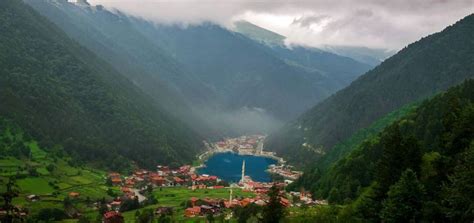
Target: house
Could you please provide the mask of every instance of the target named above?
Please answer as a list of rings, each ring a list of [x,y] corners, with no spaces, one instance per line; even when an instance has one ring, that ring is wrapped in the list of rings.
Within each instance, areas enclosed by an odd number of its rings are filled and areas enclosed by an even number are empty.
[[[109,173],[108,177],[111,178],[120,178],[121,177],[119,173],[114,172],[110,172],[112,173]]]
[[[132,189],[128,187],[122,187],[121,190],[124,194],[131,193],[132,191]]]
[[[72,198],[76,198],[80,196],[80,193],[78,192],[71,192],[67,195]]]
[[[113,210],[119,210],[122,203],[120,200],[115,200],[110,203],[110,208]]]
[[[192,217],[199,216],[201,212],[201,207],[197,206],[189,208],[188,207],[185,211],[184,215],[187,217]]]
[[[200,209],[202,215],[213,214],[218,211],[213,207],[208,205],[202,205],[201,204]]]
[[[155,215],[159,216],[162,215],[172,215],[173,213],[173,208],[171,207],[157,207],[157,209],[155,211]]]
[[[135,182],[133,178],[129,178],[125,180],[125,185],[128,187],[134,187],[135,186]]]
[[[190,172],[191,168],[191,167],[190,165],[187,165],[179,167],[178,172],[182,174],[186,174],[186,173]]]
[[[40,200],[40,197],[37,195],[32,194],[30,195],[29,195],[26,197],[28,201],[33,202]]]
[[[254,202],[254,200],[249,198],[245,198],[241,200],[240,203],[242,207],[244,207],[248,205],[249,205],[249,204]]]
[[[178,177],[173,177],[173,179],[175,186],[179,186],[183,185],[185,181],[182,179]]]
[[[103,218],[103,222],[106,223],[123,223],[124,221],[124,219],[120,212],[113,211],[109,211],[105,213],[104,212]]]
[[[224,205],[226,208],[230,208],[237,207],[241,205],[240,201],[236,199],[235,199],[231,201],[224,201]]]
[[[120,185],[122,182],[121,178],[117,177],[112,177],[111,180],[112,184],[115,185]]]
[[[280,204],[281,204],[285,207],[289,207],[290,205],[290,203],[288,199],[284,198],[280,198]]]
[[[162,177],[157,175],[152,175],[150,179],[151,183],[155,184],[157,186],[161,186],[165,185],[166,181],[165,178]]]
[[[197,201],[199,200],[199,199],[195,197],[191,197],[190,199],[191,203],[191,206],[195,206]]]

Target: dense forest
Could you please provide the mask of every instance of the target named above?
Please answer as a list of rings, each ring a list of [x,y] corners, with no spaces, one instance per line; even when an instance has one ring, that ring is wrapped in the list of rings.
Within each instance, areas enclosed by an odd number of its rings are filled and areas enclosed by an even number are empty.
[[[284,156],[294,163],[300,165],[309,164],[326,154],[338,144],[343,142],[361,129],[369,127],[373,122],[409,103],[413,103],[422,100],[450,87],[460,83],[465,79],[474,77],[474,19],[474,15],[469,15],[455,24],[438,33],[433,34],[409,45],[372,70],[361,76],[347,87],[317,105],[297,119],[270,136],[266,142],[265,148]]]
[[[335,215],[341,218],[347,218],[351,220],[378,222],[471,222],[474,218],[474,210],[472,204],[474,197],[474,135],[474,80],[468,80],[462,84],[423,102],[417,109],[385,128],[381,133],[368,137],[348,155],[331,166],[328,171],[313,170],[308,172],[293,185],[292,189],[303,187],[309,189],[319,198],[327,198],[330,204],[346,204]]]
[[[186,126],[158,106],[146,95],[122,75],[98,57],[69,38],[60,30],[21,1],[8,0],[0,2],[0,83],[0,116],[15,123],[33,137],[39,140],[42,147],[48,148],[61,147],[78,160],[84,160],[113,169],[127,168],[131,160],[142,166],[151,167],[161,162],[177,165],[184,162],[190,162],[202,146],[199,137]]]

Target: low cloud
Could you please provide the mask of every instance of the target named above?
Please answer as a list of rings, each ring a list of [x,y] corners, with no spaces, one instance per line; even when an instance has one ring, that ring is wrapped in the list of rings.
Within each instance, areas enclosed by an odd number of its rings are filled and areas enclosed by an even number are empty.
[[[294,43],[314,46],[323,45],[339,45],[381,47],[393,49],[398,49],[429,34],[436,32],[460,19],[474,11],[474,0],[394,0],[390,1],[370,0],[344,0],[338,1],[326,0],[302,1],[278,0],[230,0],[226,1],[208,0],[89,0],[93,5],[101,4],[109,8],[113,8],[160,23],[194,24],[209,21],[230,27],[233,21],[240,19],[244,19],[263,27],[287,36],[290,43]]]

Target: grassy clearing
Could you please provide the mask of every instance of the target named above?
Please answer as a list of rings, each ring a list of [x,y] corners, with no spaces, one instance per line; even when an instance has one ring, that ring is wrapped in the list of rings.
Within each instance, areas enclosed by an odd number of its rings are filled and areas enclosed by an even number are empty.
[[[54,190],[48,183],[48,181],[43,178],[40,178],[36,177],[34,178],[28,178],[17,180],[17,184],[22,192],[23,193],[27,193],[41,195],[48,195],[53,194]]]

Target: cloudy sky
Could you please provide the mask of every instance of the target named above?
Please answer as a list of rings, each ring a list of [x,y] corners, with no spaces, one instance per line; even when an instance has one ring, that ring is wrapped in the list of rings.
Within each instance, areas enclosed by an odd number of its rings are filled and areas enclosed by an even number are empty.
[[[101,4],[110,8],[115,8],[128,13],[161,23],[199,24],[204,21],[211,21],[230,27],[233,21],[243,19],[286,36],[288,42],[313,46],[326,45],[339,45],[362,46],[393,49],[398,49],[431,33],[439,31],[469,14],[474,13],[474,0],[301,0],[174,0],[88,0],[92,5]]]

